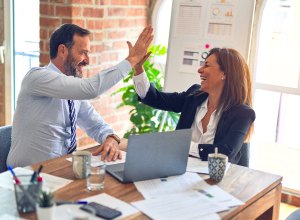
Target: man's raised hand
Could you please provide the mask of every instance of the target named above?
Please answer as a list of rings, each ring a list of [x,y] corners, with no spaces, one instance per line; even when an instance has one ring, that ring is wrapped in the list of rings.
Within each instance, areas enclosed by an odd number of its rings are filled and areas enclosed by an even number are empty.
[[[153,27],[150,25],[146,26],[143,31],[140,35],[137,41],[134,46],[132,46],[131,42],[127,41],[127,42],[129,49],[129,54],[127,58],[125,59],[129,61],[132,67],[132,68],[142,60],[142,59],[151,54],[147,53],[147,52],[152,41],[154,37],[152,34],[153,32]]]

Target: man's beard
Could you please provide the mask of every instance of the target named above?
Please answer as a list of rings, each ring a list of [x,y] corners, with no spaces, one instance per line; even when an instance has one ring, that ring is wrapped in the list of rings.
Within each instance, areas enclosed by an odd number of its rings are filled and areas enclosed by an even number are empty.
[[[86,64],[83,62],[82,62],[78,64],[77,64],[75,60],[71,54],[70,52],[67,57],[67,59],[65,63],[64,62],[64,66],[65,74],[69,76],[73,76],[75,77],[82,78],[83,76],[82,71],[79,71],[77,68],[78,65],[80,64],[85,66]]]

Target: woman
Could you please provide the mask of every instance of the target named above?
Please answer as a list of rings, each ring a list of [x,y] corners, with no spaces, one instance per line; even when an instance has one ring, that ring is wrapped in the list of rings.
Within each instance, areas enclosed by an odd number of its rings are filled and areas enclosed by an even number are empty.
[[[137,93],[141,102],[152,107],[167,111],[182,112],[176,128],[177,129],[193,128],[192,139],[190,154],[195,155],[195,151],[202,160],[207,160],[208,154],[214,152],[215,147],[218,147],[218,152],[227,155],[230,162],[237,164],[242,156],[241,147],[244,142],[248,142],[253,131],[255,117],[255,113],[252,107],[252,83],[249,68],[245,60],[239,52],[233,49],[225,48],[213,48],[209,53],[203,66],[198,71],[201,81],[201,86],[197,84],[190,87],[186,92],[178,93],[165,93],[157,91],[149,82],[142,66],[142,62],[138,64],[134,67],[134,82]]]

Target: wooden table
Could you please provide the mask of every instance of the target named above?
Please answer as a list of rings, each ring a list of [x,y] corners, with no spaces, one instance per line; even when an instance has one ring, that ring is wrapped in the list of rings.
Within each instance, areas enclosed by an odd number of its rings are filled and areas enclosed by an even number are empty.
[[[279,209],[281,197],[282,184],[281,186],[282,177],[277,175],[263,172],[236,165],[231,164],[229,169],[221,182],[214,182],[209,179],[209,175],[199,174],[205,181],[211,185],[217,185],[226,191],[246,203],[245,205],[232,208],[227,211],[219,213],[220,217],[225,220],[229,219],[240,220],[254,219],[265,220],[278,220],[279,216]],[[55,200],[65,200],[70,201],[83,199],[101,193],[106,193],[125,202],[130,203],[135,201],[144,200],[143,196],[139,193],[133,183],[123,184],[106,172],[104,189],[96,192],[87,190],[86,185],[86,179],[75,179],[72,169],[72,164],[65,159],[71,155],[67,155],[62,157],[36,164],[30,166],[34,169],[37,170],[42,163],[43,167],[43,172],[56,176],[74,180],[73,182],[55,192]],[[125,219],[150,219],[142,213],[140,212]],[[37,218],[35,213],[30,213],[26,214],[20,214],[20,217],[36,220]],[[125,150],[127,145],[127,141],[122,140],[120,149]],[[86,149],[91,152],[94,152],[97,147]]]

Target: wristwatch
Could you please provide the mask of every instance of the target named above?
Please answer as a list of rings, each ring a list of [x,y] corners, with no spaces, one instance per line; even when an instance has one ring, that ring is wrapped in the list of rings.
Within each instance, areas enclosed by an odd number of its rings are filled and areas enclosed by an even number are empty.
[[[118,135],[114,134],[111,134],[107,136],[107,138],[110,137],[114,138],[118,143],[119,145],[121,140]]]

